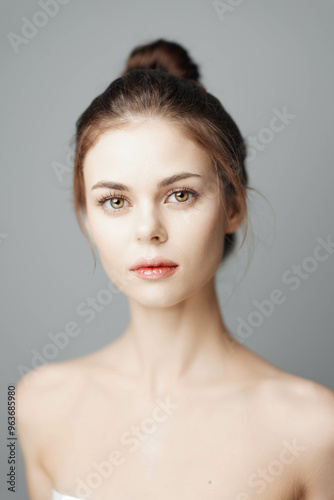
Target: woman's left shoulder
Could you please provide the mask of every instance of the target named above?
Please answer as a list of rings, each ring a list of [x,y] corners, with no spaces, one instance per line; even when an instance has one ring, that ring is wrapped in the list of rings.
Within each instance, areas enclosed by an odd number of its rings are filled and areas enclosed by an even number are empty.
[[[295,482],[300,485],[305,499],[310,500],[321,498],[331,498],[334,490],[334,476],[333,472],[334,460],[334,393],[331,389],[312,380],[306,379],[294,375],[284,374],[272,383],[272,401],[277,398],[276,410],[281,423],[273,417],[277,424],[282,448],[287,448],[294,457]]]
[[[268,379],[262,385],[261,393],[272,406],[274,413],[281,421],[284,428],[310,444],[310,446],[316,446],[320,447],[328,444],[334,448],[334,391],[327,387],[312,380],[282,371],[278,370],[275,376]]]

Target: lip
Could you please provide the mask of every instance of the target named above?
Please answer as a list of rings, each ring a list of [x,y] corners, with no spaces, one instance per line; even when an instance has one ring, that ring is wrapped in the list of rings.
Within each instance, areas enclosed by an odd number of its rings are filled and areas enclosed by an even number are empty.
[[[142,258],[136,261],[132,267],[129,269],[132,271],[137,270],[141,268],[164,267],[174,267],[178,266],[178,264],[171,260],[160,257],[156,256],[158,257],[150,258]]]
[[[139,277],[143,279],[159,279],[164,278],[170,276],[175,273],[179,266],[174,262],[168,259],[165,259],[161,257],[150,258],[143,259],[139,259],[133,266],[129,271],[135,274]]]
[[[178,268],[178,266],[162,266],[160,267],[144,267],[136,269],[131,271],[139,277],[145,279],[159,279],[164,278],[170,276],[175,273],[175,272]]]

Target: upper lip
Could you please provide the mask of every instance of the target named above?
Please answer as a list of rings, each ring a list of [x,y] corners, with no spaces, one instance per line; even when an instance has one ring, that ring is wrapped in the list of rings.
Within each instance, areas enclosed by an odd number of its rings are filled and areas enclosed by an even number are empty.
[[[168,259],[166,259],[162,257],[155,257],[153,258],[142,258],[136,261],[132,267],[131,266],[130,270],[134,270],[145,267],[173,267],[179,265]]]

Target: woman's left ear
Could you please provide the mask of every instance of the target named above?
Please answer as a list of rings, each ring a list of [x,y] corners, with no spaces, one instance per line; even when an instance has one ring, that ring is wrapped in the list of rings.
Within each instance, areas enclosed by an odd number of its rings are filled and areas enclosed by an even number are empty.
[[[228,215],[225,226],[225,233],[227,234],[231,234],[235,232],[240,226],[244,218],[245,214],[241,207],[241,204],[236,201],[233,203],[231,203],[228,211]]]

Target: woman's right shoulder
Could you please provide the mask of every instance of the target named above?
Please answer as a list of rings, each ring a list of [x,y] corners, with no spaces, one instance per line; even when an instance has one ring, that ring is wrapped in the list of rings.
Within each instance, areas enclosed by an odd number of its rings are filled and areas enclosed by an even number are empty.
[[[81,364],[75,360],[71,361],[48,363],[43,365],[26,373],[16,384],[17,423],[34,421],[35,425],[44,423],[46,419],[50,424],[50,419],[54,418],[55,420],[63,413],[69,410],[75,394],[83,388],[84,388],[86,376]]]
[[[61,429],[75,403],[76,391],[80,391],[84,384],[84,376],[77,363],[71,361],[48,363],[26,373],[17,383],[15,389],[15,405],[16,409],[15,428],[30,480],[38,473],[38,481],[44,481],[42,477],[41,466],[44,462],[44,452],[49,450],[54,435],[58,436]]]

